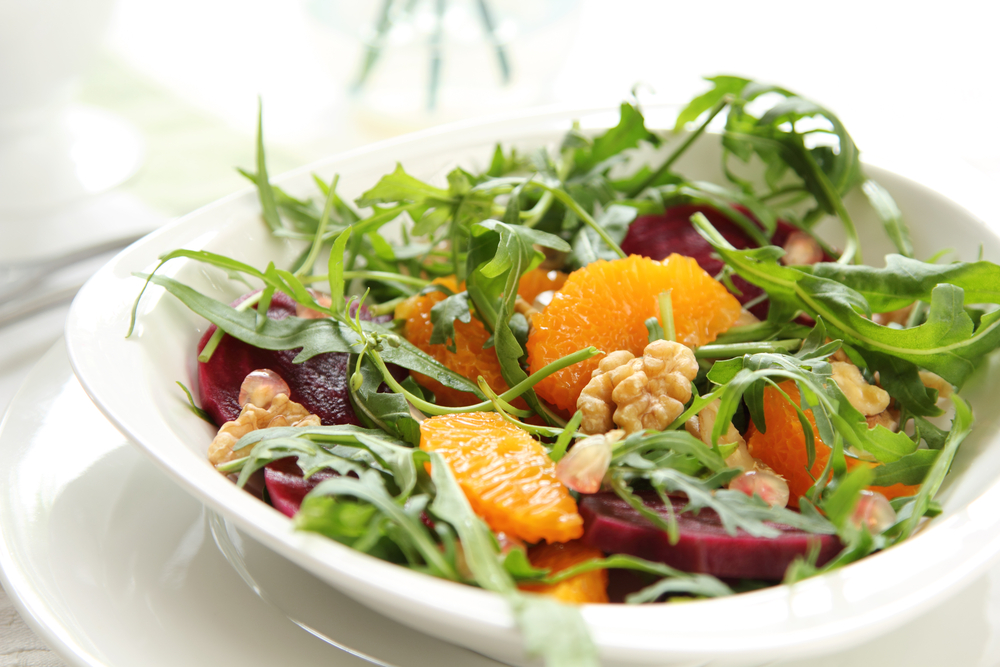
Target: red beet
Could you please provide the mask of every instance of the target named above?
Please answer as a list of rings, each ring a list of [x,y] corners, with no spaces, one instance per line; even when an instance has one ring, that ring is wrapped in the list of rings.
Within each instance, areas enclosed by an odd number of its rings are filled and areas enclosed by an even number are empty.
[[[754,538],[740,529],[735,537],[726,533],[717,514],[706,507],[697,514],[680,512],[686,503],[686,498],[672,498],[673,508],[678,517],[679,539],[677,545],[670,545],[666,534],[611,492],[583,496],[579,506],[585,525],[584,543],[608,553],[621,553],[663,563],[687,572],[705,573],[728,579],[755,579],[773,581],[781,580],[787,567],[795,557],[806,555],[811,538],[820,540],[818,566],[828,562],[843,548],[836,536],[814,534],[779,524],[770,524],[783,532],[778,538]],[[667,518],[667,509],[654,494],[640,494],[647,506]]]
[[[621,245],[622,250],[628,254],[637,254],[661,260],[673,253],[694,257],[705,271],[714,276],[722,270],[724,263],[714,255],[712,247],[696,230],[689,220],[697,212],[703,213],[717,230],[735,247],[741,249],[756,247],[755,243],[731,220],[715,208],[697,205],[683,205],[669,208],[662,214],[638,217],[631,225]],[[733,276],[733,282],[743,294],[737,298],[744,303],[759,296],[763,291],[738,276]],[[771,243],[782,247],[794,228],[779,220],[777,228]],[[767,311],[767,303],[761,303],[750,310],[758,317],[765,318]],[[741,209],[742,214],[749,215],[748,211]]]
[[[292,400],[301,404],[310,412],[319,416],[323,425],[344,424],[361,425],[351,406],[346,375],[348,354],[330,353],[318,355],[301,364],[292,363],[299,350],[273,351],[256,348],[231,336],[225,335],[209,361],[198,365],[198,378],[202,406],[218,425],[238,418],[241,407],[238,401],[240,387],[247,374],[257,369],[269,368],[279,374],[289,386]],[[270,318],[279,319],[295,315],[295,303],[285,294],[278,292],[273,297],[268,313]],[[217,328],[213,324],[205,333],[198,345],[199,353]],[[361,310],[361,319],[372,319],[365,308]],[[235,305],[247,297],[243,296]]]
[[[287,457],[268,463],[264,470],[264,480],[272,505],[287,516],[292,517],[297,513],[305,496],[322,481],[337,476],[333,470],[320,470],[307,479],[305,479],[295,457]]]

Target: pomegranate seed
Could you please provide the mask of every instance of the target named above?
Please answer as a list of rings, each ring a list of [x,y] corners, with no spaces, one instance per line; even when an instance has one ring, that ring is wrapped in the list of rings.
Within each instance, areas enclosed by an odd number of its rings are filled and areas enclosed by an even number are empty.
[[[786,507],[789,499],[789,488],[787,482],[777,474],[769,470],[752,469],[741,473],[731,480],[728,488],[740,491],[750,496],[757,495],[772,507]]]
[[[556,478],[568,488],[580,493],[591,494],[600,490],[604,476],[608,469],[612,458],[612,444],[622,437],[624,431],[612,431],[607,434],[593,435],[578,441],[558,463],[556,467]]]
[[[275,396],[282,393],[290,397],[290,389],[286,382],[276,373],[269,369],[257,369],[248,374],[241,385],[238,401],[241,407],[251,403],[255,406],[264,409],[269,407]]]
[[[896,514],[887,498],[880,493],[867,490],[863,490],[851,518],[852,523],[859,528],[865,526],[871,534],[879,534],[896,523]]]

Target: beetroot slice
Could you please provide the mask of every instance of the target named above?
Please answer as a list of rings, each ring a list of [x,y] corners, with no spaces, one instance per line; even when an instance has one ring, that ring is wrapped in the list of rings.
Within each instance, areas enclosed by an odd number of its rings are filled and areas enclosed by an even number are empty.
[[[669,208],[661,215],[639,216],[631,225],[620,247],[625,253],[642,255],[658,260],[664,259],[672,253],[693,257],[706,272],[714,276],[722,270],[724,263],[713,255],[714,249],[696,230],[689,220],[697,212],[703,213],[717,230],[736,248],[741,249],[756,247],[755,243],[734,223],[720,211],[712,207],[697,205],[684,205]],[[741,303],[746,303],[762,294],[762,290],[738,276],[732,276],[733,282],[742,293],[738,298]],[[794,228],[783,221],[778,221],[777,229],[771,241],[773,245],[783,246]],[[768,305],[763,303],[750,309],[760,319],[766,317]],[[754,219],[746,209],[739,209],[742,213]]]
[[[665,564],[687,572],[710,574],[721,578],[778,581],[782,579],[789,564],[798,556],[806,556],[811,538],[821,541],[817,565],[824,565],[843,548],[836,536],[814,534],[780,524],[768,523],[783,532],[778,538],[756,538],[739,529],[735,537],[726,533],[717,513],[705,507],[697,514],[680,512],[686,503],[686,498],[671,498],[679,528],[679,542],[670,546],[667,534],[643,517],[624,501],[612,493],[599,493],[582,497],[579,507],[585,526],[584,543],[608,553],[622,553]],[[667,518],[667,509],[654,493],[639,493],[646,506]]]
[[[264,480],[272,505],[287,516],[292,517],[297,513],[305,496],[322,481],[336,476],[335,472],[327,469],[318,471],[307,479],[303,475],[295,457],[286,457],[272,462],[266,465],[264,471]]]
[[[299,350],[271,351],[257,348],[226,334],[208,362],[198,364],[198,378],[202,406],[218,425],[237,419],[240,413],[239,396],[240,387],[247,374],[257,369],[269,368],[279,374],[289,386],[292,400],[301,404],[311,413],[318,415],[323,425],[344,424],[361,425],[351,406],[346,374],[348,354],[330,353],[318,355],[301,364],[292,363]],[[279,319],[295,315],[295,302],[285,294],[277,292],[273,297],[268,313],[270,318]],[[197,345],[199,353],[217,328],[212,324]],[[360,319],[367,320],[373,319],[363,307]],[[236,301],[233,306],[245,299],[248,295]]]

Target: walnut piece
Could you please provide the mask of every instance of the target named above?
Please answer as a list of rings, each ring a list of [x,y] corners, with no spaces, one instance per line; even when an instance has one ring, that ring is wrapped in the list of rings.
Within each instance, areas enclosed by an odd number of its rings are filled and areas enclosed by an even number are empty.
[[[939,399],[945,399],[950,397],[954,390],[954,387],[940,376],[932,372],[924,370],[919,370],[919,376],[922,383],[925,387],[937,390]]]
[[[649,429],[662,430],[680,415],[691,396],[691,383],[699,371],[697,362],[691,349],[679,343],[661,340],[648,344],[642,357],[636,358],[628,351],[620,350],[610,354],[602,360],[578,399],[577,406],[583,413],[582,431],[589,434],[606,433],[615,423],[627,433]]]
[[[850,363],[835,361],[830,363],[832,368],[832,377],[853,407],[867,417],[877,415],[888,408],[890,400],[888,393],[880,387],[868,384],[864,379],[858,367]]]
[[[316,415],[309,413],[302,405],[290,400],[286,394],[277,394],[266,409],[247,403],[236,420],[227,422],[222,426],[210,445],[208,451],[208,459],[215,466],[245,456],[247,452],[234,453],[233,447],[241,437],[255,430],[266,428],[291,426],[300,427],[321,425],[320,418]]]
[[[705,444],[710,447],[712,446],[711,436],[717,417],[721,401],[717,399],[707,405],[695,416],[688,420],[685,424],[685,429],[692,435],[698,438]],[[720,436],[718,443],[721,445],[737,443],[737,449],[725,459],[727,466],[744,470],[754,469],[756,462],[750,455],[744,439],[732,423],[730,423],[726,432]]]
[[[873,313],[872,317],[872,321],[883,326],[890,326],[892,323],[900,326],[905,326],[909,319],[914,303],[899,309],[883,313]]]
[[[785,254],[780,261],[785,265],[811,265],[822,261],[824,257],[823,251],[818,242],[806,233],[798,231],[790,233],[784,246]]]

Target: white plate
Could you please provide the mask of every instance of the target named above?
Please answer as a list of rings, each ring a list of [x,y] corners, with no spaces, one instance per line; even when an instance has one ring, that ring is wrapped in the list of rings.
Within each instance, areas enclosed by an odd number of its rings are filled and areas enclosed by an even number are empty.
[[[212,430],[189,413],[174,380],[195,386],[194,345],[206,325],[159,289],[151,290],[139,308],[139,324],[133,338],[124,340],[130,308],[142,282],[130,273],[152,269],[158,255],[178,247],[213,249],[256,266],[290,260],[299,250],[270,237],[261,221],[255,194],[247,190],[193,214],[133,245],[97,274],[79,294],[68,320],[67,337],[72,364],[88,393],[117,427],[147,452],[185,489],[259,540],[365,604],[412,627],[509,662],[524,660],[510,611],[500,598],[481,590],[427,577],[361,554],[316,535],[295,532],[287,518],[233,487],[204,461]],[[1000,550],[1000,411],[988,385],[1000,376],[1000,361],[995,354],[964,392],[977,410],[979,425],[962,450],[943,494],[944,514],[909,542],[829,575],[801,583],[718,600],[651,606],[592,605],[581,610],[607,665],[699,664],[709,660],[735,665],[826,653],[886,632],[948,595],[986,568]],[[341,192],[354,197],[400,161],[417,177],[439,179],[455,164],[483,165],[497,140],[526,149],[559,139],[576,113],[552,113],[426,132],[363,149],[320,163],[312,168],[326,179],[339,172]],[[892,192],[911,225],[918,256],[929,256],[941,248],[954,248],[962,258],[974,258],[982,246],[986,259],[1000,261],[1000,240],[968,212],[929,189],[873,166],[868,172]],[[215,297],[230,300],[239,292],[220,273],[185,262],[168,264],[168,273]],[[703,138],[677,167],[696,178],[720,181],[717,143]],[[873,217],[856,199],[849,198],[869,259],[890,250]],[[312,191],[310,172],[301,170],[279,180],[294,195]]]
[[[497,662],[418,634],[370,611],[255,541],[227,528],[215,536],[255,590],[251,592],[231,569],[213,541],[212,516],[117,433],[89,401],[71,371],[63,344],[59,343],[40,361],[9,408],[0,433],[0,470],[6,472],[0,495],[0,579],[27,622],[71,667],[214,667],[233,664],[250,667],[294,664],[298,667],[361,667],[368,663],[328,643],[333,642],[396,667],[486,667]],[[852,650],[780,667],[884,667],[895,663],[914,667],[939,667],[946,664],[993,667],[1000,658],[1000,566],[944,603],[898,630]]]
[[[72,666],[153,667],[240,665],[247,667],[293,664],[304,667],[360,667],[371,663],[411,667],[489,667],[497,662],[406,628],[354,602],[280,556],[233,530],[223,534],[225,547],[241,565],[241,575],[256,584],[249,589],[216,545],[213,527],[222,521],[172,482],[106,421],[85,395],[70,368],[62,340],[39,363],[9,407],[0,434],[0,467],[5,477],[0,493],[0,562],[5,590],[16,602],[23,618]]]

